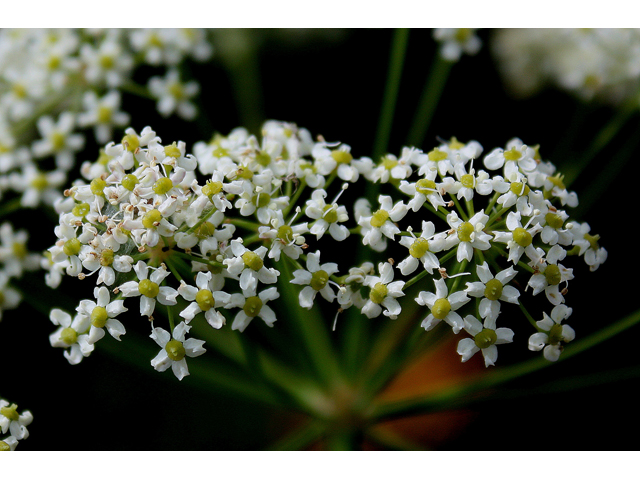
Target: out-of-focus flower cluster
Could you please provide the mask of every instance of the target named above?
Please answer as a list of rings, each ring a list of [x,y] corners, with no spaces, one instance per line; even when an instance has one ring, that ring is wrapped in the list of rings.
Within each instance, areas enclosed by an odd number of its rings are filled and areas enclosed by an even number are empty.
[[[548,85],[569,91],[583,100],[597,99],[608,103],[617,104],[628,99],[637,102],[640,91],[640,29],[613,29],[596,28],[592,29],[505,29],[497,30],[492,41],[492,49],[506,84],[516,95],[523,97],[529,96]]]
[[[311,309],[323,301],[334,305],[335,316],[352,307],[371,319],[381,315],[394,319],[403,313],[402,298],[415,285],[413,300],[424,309],[422,328],[430,330],[443,321],[457,334],[466,331],[457,348],[463,362],[481,350],[487,367],[497,360],[497,345],[512,342],[514,320],[500,316],[507,304],[520,305],[534,330],[527,343],[530,350],[543,350],[545,358],[556,361],[566,343],[574,338],[574,330],[565,323],[573,310],[564,302],[577,264],[595,270],[608,256],[587,224],[571,220],[569,211],[579,203],[575,193],[568,191],[552,163],[542,161],[537,148],[515,139],[485,154],[477,141],[461,142],[453,138],[426,152],[406,146],[398,156],[387,154],[377,162],[367,157],[354,158],[349,145],[312,138],[310,132],[293,124],[268,121],[259,139],[242,128],[195,145],[190,155],[184,142],[163,143],[149,126],[139,134],[130,128],[120,143],[107,143],[100,161],[82,166],[83,177],[65,192],[65,200],[55,205],[60,215],[46,283],[56,289],[65,274],[96,283],[92,298],[81,300],[74,313],[53,309],[50,317],[57,329],[49,338],[73,365],[81,361],[107,333],[118,340],[125,334],[125,311],[151,319],[151,337],[161,350],[151,363],[159,372],[171,368],[179,380],[188,374],[186,358],[204,354],[203,341],[189,336],[192,321],[205,321],[216,330],[230,322],[232,330],[244,331],[256,317],[272,327],[279,317],[271,303],[280,297],[282,281],[299,285],[299,307]],[[340,242],[356,241],[373,255],[397,255],[398,261],[354,263],[340,255]],[[365,181],[380,184],[380,197],[344,200]],[[525,294],[547,298],[547,307],[535,317],[521,304]]]
[[[198,84],[192,81],[186,82],[180,77],[177,67],[186,58],[205,60],[211,56],[212,48],[205,30],[153,29],[112,30],[50,29],[8,30],[0,31],[0,196],[10,190],[20,192],[22,207],[37,207],[42,204],[52,205],[61,187],[67,180],[66,174],[75,164],[75,154],[85,145],[86,136],[81,130],[91,129],[99,143],[103,144],[111,139],[114,128],[122,129],[130,123],[130,117],[122,103],[121,91],[131,91],[151,97],[157,101],[157,109],[163,116],[175,112],[187,119],[194,119],[196,108],[189,100],[198,90]],[[134,84],[133,75],[137,67],[144,64],[165,68],[166,74],[149,78],[148,88]],[[54,158],[53,165],[47,161]]]

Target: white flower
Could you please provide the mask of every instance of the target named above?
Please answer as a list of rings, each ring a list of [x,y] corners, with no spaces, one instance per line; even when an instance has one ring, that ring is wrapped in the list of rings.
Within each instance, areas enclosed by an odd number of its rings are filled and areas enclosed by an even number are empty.
[[[197,82],[191,81],[184,83],[181,82],[178,70],[170,69],[164,78],[157,76],[153,77],[149,80],[148,87],[152,95],[158,99],[157,106],[158,112],[165,117],[170,115],[175,111],[181,117],[187,120],[193,120],[197,114],[197,107],[190,101],[199,91],[199,86]]]
[[[447,249],[452,247],[458,245],[456,255],[458,262],[465,260],[469,261],[473,258],[473,249],[483,250],[487,250],[491,248],[490,240],[492,236],[483,232],[483,230],[489,218],[484,212],[480,211],[471,217],[468,221],[464,221],[458,217],[457,212],[452,212],[447,215],[447,221],[452,230],[446,240],[447,245]]]
[[[517,272],[512,266],[497,273],[494,278],[486,262],[476,267],[476,272],[480,281],[476,282],[468,282],[465,290],[467,294],[473,297],[483,297],[479,306],[479,313],[482,318],[497,318],[500,312],[500,301],[518,304],[518,299],[520,292],[515,288],[506,284],[515,277]]]
[[[129,310],[123,304],[125,300],[114,300],[110,302],[110,295],[108,289],[104,286],[94,288],[94,295],[96,302],[89,300],[82,300],[76,309],[78,313],[89,317],[91,321],[91,326],[89,331],[88,342],[93,344],[105,336],[104,328],[106,328],[110,335],[117,340],[120,340],[120,336],[126,333],[124,325],[114,317]]]
[[[393,282],[394,274],[392,264],[385,262],[378,263],[379,276],[368,275],[364,280],[364,285],[370,288],[369,298],[361,310],[368,318],[374,318],[378,316],[382,313],[390,318],[395,319],[401,312],[401,307],[396,298],[404,295],[403,288],[406,282],[402,281],[397,281]],[[386,309],[383,311],[382,306]]]
[[[220,329],[225,323],[225,317],[215,309],[223,306],[225,308],[230,299],[230,295],[225,292],[212,290],[212,276],[211,272],[198,272],[196,279],[196,287],[187,284],[182,281],[178,290],[179,294],[186,300],[191,302],[179,315],[184,318],[187,325],[198,313],[204,312],[205,319],[213,328]]]
[[[375,249],[386,244],[382,236],[394,239],[394,235],[399,234],[401,230],[393,223],[400,221],[406,214],[409,208],[402,201],[398,201],[394,206],[392,197],[384,195],[380,195],[378,200],[380,204],[380,209],[370,215],[359,217],[358,224],[362,227],[361,232],[363,236],[363,245],[370,245]]]
[[[399,263],[398,267],[403,275],[409,275],[415,271],[421,261],[425,270],[431,273],[440,266],[438,258],[434,253],[440,251],[444,246],[445,234],[435,234],[435,227],[432,222],[422,220],[422,233],[417,239],[411,231],[411,236],[402,236],[398,242],[409,249],[409,256]]]
[[[55,347],[69,349],[64,352],[65,358],[73,365],[80,363],[83,358],[89,356],[94,349],[94,345],[89,342],[87,333],[91,324],[91,318],[82,314],[78,314],[73,318],[67,313],[59,309],[52,309],[50,315],[51,322],[60,327],[49,337],[51,345]]]
[[[124,297],[129,297],[140,296],[140,314],[150,317],[153,313],[156,305],[156,300],[163,305],[175,305],[178,292],[174,288],[166,286],[160,286],[160,284],[170,273],[165,269],[164,265],[156,269],[149,275],[150,268],[144,261],[141,260],[133,267],[140,282],[132,281],[126,282],[118,288]]]
[[[494,238],[496,242],[506,243],[509,254],[508,260],[516,264],[520,261],[521,256],[525,253],[532,260],[537,257],[536,249],[532,244],[534,238],[543,228],[537,223],[528,229],[528,225],[523,227],[521,223],[521,216],[520,212],[512,212],[507,215],[506,224],[509,231],[494,231]]]
[[[96,139],[99,143],[104,144],[112,140],[113,126],[122,127],[129,123],[130,116],[126,112],[120,111],[121,97],[118,91],[112,90],[100,99],[95,92],[89,91],[84,95],[83,102],[85,111],[78,114],[77,122],[80,127],[94,126],[94,131]]]
[[[6,434],[8,430],[15,440],[22,440],[28,438],[29,433],[26,427],[32,422],[33,416],[30,411],[25,411],[21,414],[17,413],[17,404],[10,404],[5,400],[0,399],[0,428],[3,434]]]
[[[463,53],[470,55],[475,55],[480,49],[482,45],[482,41],[477,37],[475,33],[477,29],[471,28],[436,28],[433,33],[434,39],[441,43],[440,54],[443,58],[451,62],[457,62]]]
[[[346,188],[347,184],[344,184],[342,190],[329,205],[324,200],[327,194],[325,190],[321,189],[314,190],[309,201],[307,200],[306,205],[305,214],[316,221],[311,226],[310,233],[314,235],[319,239],[328,231],[331,236],[337,241],[343,241],[349,234],[348,228],[340,223],[345,222],[349,219],[346,207],[337,205],[337,200]]]
[[[236,315],[232,324],[232,330],[239,330],[241,333],[255,317],[259,317],[271,328],[277,319],[275,313],[270,307],[266,305],[267,302],[279,298],[279,294],[276,287],[271,287],[257,294],[255,289],[245,290],[241,293],[236,294],[232,294],[228,306],[229,308],[234,307],[242,309]]]
[[[337,263],[331,263],[319,264],[320,252],[308,253],[306,262],[307,270],[299,269],[293,272],[294,277],[290,282],[298,285],[306,285],[299,294],[299,303],[301,307],[309,309],[313,308],[313,302],[318,292],[329,302],[333,302],[336,296],[335,292],[330,287],[330,282],[339,287],[339,286],[329,280],[330,276],[335,274],[338,270]]]
[[[569,317],[572,313],[572,309],[562,304],[553,308],[550,316],[543,312],[543,320],[537,321],[536,324],[541,331],[532,335],[529,339],[529,350],[535,351],[539,351],[544,348],[543,354],[546,359],[550,361],[557,361],[563,349],[563,343],[569,342],[575,338],[575,332],[569,325],[562,325],[562,321]]]
[[[475,338],[463,338],[458,344],[457,351],[462,357],[462,362],[468,361],[476,352],[481,351],[483,355],[486,367],[495,365],[498,355],[498,350],[496,345],[508,343],[512,343],[514,332],[508,328],[495,328],[495,321],[490,319],[485,320],[484,325],[472,315],[469,315],[464,318],[464,330]]]
[[[430,308],[431,312],[422,322],[421,326],[426,330],[430,330],[442,320],[451,326],[456,334],[465,326],[462,317],[454,310],[456,310],[471,300],[464,291],[453,292],[450,296],[444,279],[433,279],[436,289],[435,293],[425,291],[421,291],[416,299],[416,303]]]
[[[279,273],[276,269],[264,267],[264,258],[267,253],[267,247],[261,246],[254,251],[249,250],[242,245],[242,239],[231,240],[230,247],[234,256],[223,261],[227,268],[227,273],[231,276],[239,280],[239,285],[242,290],[256,289],[259,281],[265,284],[271,284],[276,283]]]
[[[545,259],[534,265],[536,270],[529,280],[527,286],[533,288],[533,295],[536,295],[544,291],[548,300],[555,306],[565,301],[564,296],[559,287],[562,282],[566,283],[574,278],[572,269],[567,268],[560,264],[558,262],[566,257],[567,252],[559,245],[555,245],[549,249]]]
[[[150,336],[161,348],[160,352],[151,360],[151,364],[158,372],[165,372],[170,366],[177,379],[181,380],[189,374],[188,368],[185,357],[193,358],[203,354],[206,350],[203,347],[205,341],[191,338],[184,340],[191,327],[184,322],[182,322],[174,328],[172,335],[167,331],[159,327],[153,328]]]
[[[287,225],[284,220],[282,215],[282,211],[278,210],[275,218],[270,221],[271,227],[265,226],[260,226],[258,231],[261,239],[272,239],[272,243],[269,252],[268,257],[278,261],[282,252],[289,257],[295,260],[303,253],[302,247],[305,243],[305,237],[301,235],[309,231],[307,222],[296,225],[292,225],[294,216]]]
[[[84,138],[82,134],[72,134],[75,124],[75,118],[73,113],[69,112],[63,112],[59,117],[57,123],[49,116],[43,116],[38,119],[37,124],[38,131],[43,138],[35,141],[32,145],[32,150],[35,157],[39,158],[51,155],[55,155],[56,166],[62,170],[67,171],[73,167],[75,152],[81,149],[84,145]]]

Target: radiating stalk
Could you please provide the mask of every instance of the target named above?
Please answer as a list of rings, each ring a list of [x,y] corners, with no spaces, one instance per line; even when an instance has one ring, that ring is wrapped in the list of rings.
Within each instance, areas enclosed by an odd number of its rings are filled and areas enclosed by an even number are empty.
[[[419,102],[410,132],[405,143],[409,146],[413,146],[420,148],[424,141],[427,132],[432,121],[439,100],[452,67],[453,63],[443,58],[437,51],[430,70],[428,79]]]

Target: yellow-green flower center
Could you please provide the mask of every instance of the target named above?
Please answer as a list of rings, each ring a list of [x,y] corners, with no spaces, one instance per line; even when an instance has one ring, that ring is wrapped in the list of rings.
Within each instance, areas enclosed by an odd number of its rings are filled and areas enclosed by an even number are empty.
[[[379,282],[374,285],[370,292],[369,298],[373,303],[378,304],[382,303],[388,294],[388,287],[384,284]]]
[[[63,133],[56,131],[51,134],[50,139],[52,146],[54,151],[58,151],[63,150],[66,144],[66,137]]]
[[[428,240],[422,237],[418,237],[409,248],[409,252],[411,256],[418,259],[424,256],[429,250],[429,244]]]
[[[242,258],[245,266],[255,271],[258,271],[263,268],[264,264],[263,260],[259,255],[251,251],[247,251],[242,254]]]
[[[90,188],[91,192],[95,195],[103,196],[104,194],[104,189],[107,185],[106,181],[101,178],[97,177],[98,178],[93,179],[90,184]]]
[[[68,345],[73,345],[77,340],[78,334],[74,329],[70,327],[63,328],[60,334],[60,339],[65,343]]]
[[[165,350],[169,358],[174,361],[179,361],[183,359],[186,355],[186,351],[183,345],[180,341],[174,339],[166,343]]]
[[[164,152],[167,157],[179,158],[181,156],[181,152],[179,148],[177,146],[176,142],[171,143],[173,144],[164,147]]]
[[[471,242],[471,237],[474,232],[474,227],[471,223],[467,222],[463,222],[457,229],[457,236],[461,242]]]
[[[353,158],[353,157],[350,152],[339,150],[335,150],[331,152],[331,155],[335,161],[339,164],[346,164],[350,163]]]
[[[159,195],[163,195],[168,193],[173,187],[173,183],[170,178],[166,177],[161,177],[154,183],[152,188],[155,193]]]
[[[529,195],[530,190],[529,186],[521,182],[512,182],[510,186],[510,191],[515,194],[519,196]]]
[[[249,317],[253,317],[257,316],[260,312],[263,304],[262,300],[257,296],[253,296],[246,299],[243,309],[244,313]]]
[[[545,277],[549,285],[557,285],[562,281],[562,276],[560,270],[558,266],[554,264],[549,264],[546,268],[544,272]]]
[[[139,282],[138,290],[141,294],[149,298],[154,298],[158,295],[159,291],[159,286],[157,283],[153,282],[148,279],[144,279]]]
[[[19,415],[17,411],[17,404],[12,404],[9,406],[7,406],[0,408],[0,413],[11,421],[18,421],[19,419]]]
[[[441,320],[445,318],[449,313],[451,309],[451,305],[447,298],[440,298],[435,301],[433,306],[431,309],[432,314],[436,319]]]
[[[76,238],[71,238],[64,243],[63,247],[63,251],[66,255],[71,256],[76,255],[80,252],[81,246],[81,242]]]
[[[382,227],[387,220],[388,220],[390,216],[389,212],[385,211],[387,210],[380,210],[376,211],[372,216],[370,222],[371,226],[378,228]]]
[[[283,225],[278,228],[277,233],[277,237],[287,244],[291,243],[293,240],[293,232],[292,228],[288,225]]]
[[[207,181],[207,182],[202,188],[202,193],[208,197],[210,197],[217,194],[221,192],[223,188],[223,186],[222,182],[218,181],[212,182],[214,181]]]
[[[332,205],[326,205],[323,209],[323,216],[322,218],[329,223],[334,223],[338,220],[338,216],[337,209]]]
[[[519,246],[525,247],[529,246],[532,242],[532,235],[528,231],[521,227],[519,227],[513,230],[513,239]]]
[[[199,308],[203,311],[207,311],[215,306],[215,300],[213,296],[212,292],[206,289],[200,289],[196,295],[195,300]]]
[[[271,200],[271,196],[269,194],[261,192],[253,196],[251,202],[258,208],[262,208],[268,206]]]
[[[83,217],[89,213],[90,211],[90,205],[87,203],[79,203],[81,204],[76,204],[72,210],[72,214],[75,216],[79,217]]]
[[[419,179],[416,184],[416,191],[426,196],[435,192],[436,190],[436,184],[433,180],[425,179]]]
[[[513,147],[509,150],[504,152],[504,157],[506,161],[516,161],[522,158],[522,153],[515,148],[517,147]]]
[[[92,311],[90,316],[92,325],[97,328],[102,328],[105,326],[108,319],[108,314],[106,308],[100,306],[96,306]]]
[[[438,162],[443,160],[447,158],[448,154],[445,152],[437,148],[435,148],[427,154],[430,161]]]
[[[561,324],[554,324],[548,333],[548,338],[547,343],[550,345],[557,345],[563,340],[563,336],[562,332],[563,328]]]
[[[485,328],[475,336],[474,340],[477,347],[481,349],[487,348],[492,345],[497,341],[497,335],[495,331],[491,329],[487,329]]]
[[[475,184],[475,179],[474,175],[470,174],[466,174],[462,176],[460,181],[463,186],[463,187],[470,188],[474,188]]]
[[[122,143],[126,149],[130,152],[134,152],[139,148],[140,144],[138,137],[134,135],[128,134],[123,137],[122,142]]]
[[[139,182],[138,178],[134,175],[132,174],[128,174],[123,177],[122,181],[122,185],[125,189],[129,191],[133,191],[135,187]]]
[[[558,229],[562,227],[564,222],[561,216],[557,214],[550,212],[545,215],[545,220],[548,225],[555,229]]]
[[[162,219],[162,215],[157,209],[153,209],[148,212],[144,215],[142,219],[142,223],[144,227],[150,229],[155,227],[157,223],[159,223]]]
[[[503,291],[503,287],[502,283],[498,280],[494,278],[490,280],[486,283],[484,293],[485,297],[491,300],[498,300],[501,296]]]
[[[318,270],[312,274],[312,279],[311,277],[310,285],[314,290],[318,291],[324,288],[327,283],[329,279],[329,276],[327,272],[323,270]]]
[[[97,115],[97,119],[98,123],[107,124],[111,122],[112,116],[112,109],[108,107],[104,106],[100,106],[98,109]]]

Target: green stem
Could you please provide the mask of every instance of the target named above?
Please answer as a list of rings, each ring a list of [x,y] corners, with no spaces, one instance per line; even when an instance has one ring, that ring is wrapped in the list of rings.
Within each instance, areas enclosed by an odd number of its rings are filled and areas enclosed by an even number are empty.
[[[634,95],[633,101],[626,102],[621,108],[617,109],[615,114],[596,136],[584,153],[580,157],[579,168],[574,167],[565,172],[564,184],[568,187],[578,178],[579,174],[585,170],[589,164],[598,154],[602,149],[606,147],[637,110],[637,101]]]
[[[387,150],[391,131],[398,94],[409,34],[409,30],[405,28],[401,28],[394,31],[390,55],[388,73],[383,99],[382,109],[380,114],[376,137],[373,149],[373,158],[376,162]]]
[[[325,325],[322,317],[319,313],[317,305],[310,309],[303,309],[298,302],[298,293],[295,287],[290,282],[293,277],[289,264],[296,264],[286,257],[278,261],[278,268],[281,273],[279,283],[282,293],[281,298],[286,304],[289,319],[300,338],[303,347],[308,354],[310,360],[319,379],[327,386],[331,388],[339,388],[343,386],[343,375],[337,360],[337,356],[333,348],[327,325]]]
[[[434,115],[435,110],[439,100],[453,63],[446,60],[438,53],[436,53],[426,84],[421,97],[419,103],[410,132],[405,143],[419,148],[422,144]]]
[[[314,421],[310,421],[295,430],[284,438],[278,441],[267,450],[290,451],[295,451],[303,449],[307,447],[319,439],[325,432],[325,427],[322,422]]]

